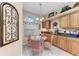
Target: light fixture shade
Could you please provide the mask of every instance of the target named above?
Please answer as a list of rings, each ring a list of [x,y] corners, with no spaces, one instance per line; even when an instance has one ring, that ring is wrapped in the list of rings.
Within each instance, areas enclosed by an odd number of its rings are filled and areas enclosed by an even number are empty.
[[[46,18],[42,17],[41,19],[44,20]]]
[[[42,21],[42,19],[39,20]]]
[[[39,19],[37,16],[36,20],[38,21]]]
[[[43,17],[39,20],[42,21],[46,18]]]

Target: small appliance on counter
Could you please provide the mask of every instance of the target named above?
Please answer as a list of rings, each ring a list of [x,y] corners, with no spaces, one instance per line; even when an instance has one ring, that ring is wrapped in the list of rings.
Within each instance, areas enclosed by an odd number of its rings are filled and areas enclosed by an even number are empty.
[[[57,35],[58,35],[59,31],[59,29],[57,27],[54,31],[54,34]]]

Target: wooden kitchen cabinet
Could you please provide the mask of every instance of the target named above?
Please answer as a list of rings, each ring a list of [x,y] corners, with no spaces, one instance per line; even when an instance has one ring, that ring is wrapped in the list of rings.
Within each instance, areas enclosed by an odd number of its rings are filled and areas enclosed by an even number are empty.
[[[56,45],[57,45],[57,36],[53,35],[53,44]]]
[[[66,37],[64,37],[60,36],[60,43],[59,47],[65,50],[66,50]]]
[[[42,28],[45,28],[45,22],[42,22]]]
[[[66,37],[60,36],[58,36],[54,35],[53,39],[52,44],[65,50],[67,49],[66,42]]]
[[[46,21],[46,25],[45,23],[46,29],[49,29],[50,26],[49,21]]]
[[[59,36],[55,36],[54,34],[53,43],[52,41],[53,45],[54,45],[61,48],[62,49],[74,55],[78,55],[79,57],[79,45],[78,47],[79,43],[79,39],[69,38],[70,37]]]
[[[75,55],[79,56],[79,40],[72,40],[72,48],[71,53]]]
[[[71,54],[72,50],[72,42],[71,38],[67,38],[66,41],[66,51],[70,52]]]
[[[51,44],[54,45],[54,35],[52,35],[51,38]]]
[[[56,36],[56,46],[60,47],[59,46],[60,42],[59,43],[59,38],[60,37]]]
[[[58,46],[59,44],[59,40],[57,35],[53,35],[53,36],[52,40],[53,38],[52,43],[53,45]]]
[[[59,47],[64,49],[66,51],[71,52],[72,47],[72,43],[70,38],[66,37],[63,37],[63,35],[60,39],[60,46]]]
[[[73,54],[74,55],[78,55],[79,57],[79,45],[78,47],[79,43],[79,40],[78,39],[70,38],[66,37],[68,38],[64,37],[62,37],[62,39],[60,39],[60,48],[64,49],[64,50],[69,52]]]
[[[60,45],[59,46],[60,48],[63,47],[63,41],[64,41],[62,37],[61,36],[59,37],[60,41]]]
[[[79,40],[66,37],[60,36],[59,37],[60,42],[59,40],[60,43],[58,47],[60,47],[60,48],[73,54],[74,55],[79,55],[79,45],[78,47],[79,43]]]
[[[53,42],[54,46],[55,44],[56,46],[64,49],[65,47],[65,37],[59,36],[54,35]]]
[[[60,44],[60,39],[58,35],[57,40],[57,45],[59,48]]]
[[[69,24],[69,15],[65,15],[59,18],[60,26],[62,28],[68,28]]]
[[[62,28],[76,28],[74,29],[79,28],[79,12],[75,12],[73,13],[62,16],[59,18],[60,26]]]
[[[79,43],[79,40],[77,39],[72,38],[68,38],[67,41],[67,50],[65,50],[73,54],[74,55],[75,55],[79,56],[79,45],[78,47]]]
[[[56,46],[59,46],[60,42],[59,44],[59,37],[57,35],[53,35],[51,39],[52,39],[52,44]]]
[[[51,21],[50,20],[42,22],[42,28],[50,29],[51,27]]]
[[[79,12],[75,12],[75,13],[70,14],[70,28],[79,28]]]
[[[61,41],[62,37],[60,36],[58,36],[58,47],[61,47]]]

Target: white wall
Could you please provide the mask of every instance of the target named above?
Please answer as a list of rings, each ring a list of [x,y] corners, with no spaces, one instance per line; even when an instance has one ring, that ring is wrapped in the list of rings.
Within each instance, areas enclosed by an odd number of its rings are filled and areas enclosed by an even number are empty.
[[[18,2],[20,3],[17,2],[13,3],[14,2],[10,2],[11,4],[15,6],[19,13],[19,21],[20,19],[19,24],[20,28],[19,26],[20,30],[19,28],[19,40],[17,41],[2,47],[0,47],[0,56],[18,56],[22,55],[22,19],[23,21],[22,16],[23,16],[22,13],[23,15],[22,10],[22,3]]]

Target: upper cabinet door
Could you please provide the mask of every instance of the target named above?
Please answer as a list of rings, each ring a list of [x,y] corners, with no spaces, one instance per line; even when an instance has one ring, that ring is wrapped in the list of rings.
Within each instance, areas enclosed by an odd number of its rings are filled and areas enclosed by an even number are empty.
[[[46,25],[45,25],[47,29],[50,29],[51,27],[51,21],[49,19],[47,22],[46,20]]]
[[[42,28],[50,29],[51,27],[51,21],[50,20],[42,22]]]
[[[1,11],[0,9],[1,17],[1,36],[0,41],[1,39],[0,44],[0,46],[2,46],[10,43],[15,41],[19,39],[19,15],[17,10],[12,4],[8,3],[2,3],[1,6]]]
[[[68,14],[59,18],[60,24],[61,29],[62,28],[66,28],[77,29],[79,28],[79,12],[73,12],[75,13]]]
[[[79,28],[79,12],[74,13],[70,14],[70,28]]]
[[[69,15],[65,15],[59,18],[60,26],[62,28],[68,28],[69,24]]]
[[[42,22],[42,28],[45,28],[44,23],[46,22]]]

